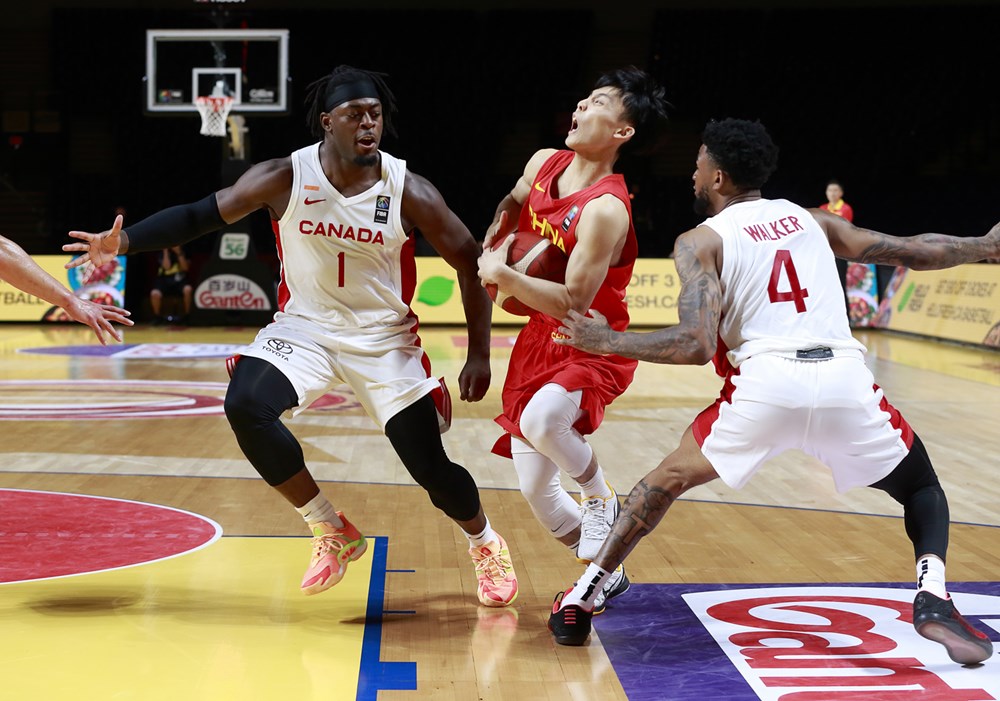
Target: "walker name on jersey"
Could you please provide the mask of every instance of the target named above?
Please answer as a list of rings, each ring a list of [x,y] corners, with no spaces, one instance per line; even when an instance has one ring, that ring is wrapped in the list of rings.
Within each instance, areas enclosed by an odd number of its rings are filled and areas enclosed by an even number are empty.
[[[300,220],[298,229],[300,234],[330,237],[335,237],[342,240],[353,240],[358,242],[385,246],[382,230],[373,231],[366,228],[355,228],[351,226],[329,222],[316,222],[308,220]]]
[[[804,230],[797,217],[792,216],[788,216],[775,221],[762,224],[755,224],[744,227],[744,231],[756,242],[769,241],[776,241],[793,234]]]
[[[615,606],[614,615],[595,618],[594,624],[629,698],[645,699],[647,691],[675,701],[723,697],[729,701],[971,701],[1000,699],[1000,661],[993,659],[980,666],[964,667],[951,661],[943,646],[918,636],[912,625],[913,585],[900,583],[826,586],[668,585],[638,585]],[[952,583],[950,593],[966,619],[996,640],[1000,638],[1000,583]],[[655,668],[631,669],[642,660],[662,660]]]

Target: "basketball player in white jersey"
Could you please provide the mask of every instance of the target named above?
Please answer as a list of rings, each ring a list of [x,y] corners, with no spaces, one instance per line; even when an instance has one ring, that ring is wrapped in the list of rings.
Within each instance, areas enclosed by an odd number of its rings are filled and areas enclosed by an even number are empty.
[[[599,314],[586,317],[572,311],[563,322],[564,343],[595,353],[611,353],[651,362],[701,365],[712,359],[725,382],[719,400],[699,414],[681,437],[679,447],[633,488],[603,548],[574,586],[557,596],[548,625],[560,644],[582,645],[590,631],[593,602],[606,581],[641,539],[657,526],[674,500],[691,488],[720,477],[730,487],[741,488],[765,461],[789,449],[801,449],[828,465],[838,491],[866,485],[885,491],[903,506],[905,529],[915,548],[917,588],[913,621],[918,634],[943,644],[952,660],[964,664],[979,663],[993,655],[991,640],[960,617],[946,590],[945,565],[949,527],[948,503],[920,439],[878,388],[864,361],[865,348],[851,335],[834,258],[929,270],[983,260],[1000,252],[1000,223],[983,237],[965,238],[937,234],[897,237],[855,227],[850,221],[817,209],[804,209],[788,201],[763,199],[760,190],[776,166],[777,150],[761,123],[729,119],[706,125],[693,177],[697,211],[710,217],[677,239],[674,256],[681,283],[678,325],[649,333],[613,331]]]
[[[467,536],[477,573],[479,601],[488,607],[508,606],[517,595],[517,582],[508,548],[482,511],[477,486],[468,471],[448,459],[440,435],[450,424],[450,399],[442,381],[430,375],[430,363],[416,334],[417,319],[409,307],[415,276],[413,232],[415,228],[457,272],[469,335],[468,359],[458,378],[461,400],[479,401],[490,383],[489,349],[492,303],[478,280],[479,245],[430,182],[408,170],[404,161],[378,149],[384,129],[392,133],[395,101],[381,74],[341,65],[309,86],[306,99],[307,120],[318,142],[280,158],[254,165],[233,185],[192,204],[165,209],[123,230],[120,216],[111,230],[99,234],[69,232],[83,242],[64,245],[64,250],[84,253],[73,264],[100,263],[116,254],[156,250],[220,229],[263,207],[271,215],[281,266],[277,314],[250,345],[229,361],[231,379],[224,407],[241,449],[260,474],[300,512],[314,534],[312,559],[300,586],[305,595],[324,591],[340,581],[349,562],[363,555],[366,539],[323,495],[306,466],[300,444],[278,418],[288,410],[293,417],[338,384],[347,383],[368,414],[381,426],[413,479],[427,490],[433,504],[458,523]]]

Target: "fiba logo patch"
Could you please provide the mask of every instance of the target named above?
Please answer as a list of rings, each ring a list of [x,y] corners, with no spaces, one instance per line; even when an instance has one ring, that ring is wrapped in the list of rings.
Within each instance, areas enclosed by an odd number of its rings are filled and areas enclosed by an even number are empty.
[[[287,362],[288,360],[287,356],[292,353],[293,349],[291,345],[283,340],[271,338],[272,339],[267,339],[266,345],[261,348],[266,351],[281,358]]]
[[[563,231],[567,231],[579,212],[579,208],[575,205],[573,205],[562,222],[561,227]]]
[[[390,205],[390,197],[385,195],[377,196],[375,205],[376,209],[374,215],[374,222],[385,224],[388,222],[388,217]]]

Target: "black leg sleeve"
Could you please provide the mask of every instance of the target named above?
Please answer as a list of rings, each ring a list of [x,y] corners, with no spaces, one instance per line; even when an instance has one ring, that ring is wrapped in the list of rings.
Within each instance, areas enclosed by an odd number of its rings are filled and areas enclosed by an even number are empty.
[[[225,412],[242,451],[261,476],[272,486],[280,485],[306,467],[301,446],[291,433],[279,420],[282,412],[298,404],[297,395],[289,380],[276,368],[266,361],[253,357],[244,356],[237,362],[225,399]]]
[[[889,475],[870,486],[886,492],[904,507],[904,522],[907,535],[913,544],[915,557],[931,553],[945,560],[949,542],[950,514],[946,496],[941,486],[922,442],[916,434],[910,452]]]
[[[391,418],[386,425],[385,432],[404,465],[415,481],[427,491],[433,504],[451,518],[458,521],[468,521],[476,517],[481,509],[477,484],[465,468],[450,461],[442,444],[435,405],[431,396],[427,395]]]

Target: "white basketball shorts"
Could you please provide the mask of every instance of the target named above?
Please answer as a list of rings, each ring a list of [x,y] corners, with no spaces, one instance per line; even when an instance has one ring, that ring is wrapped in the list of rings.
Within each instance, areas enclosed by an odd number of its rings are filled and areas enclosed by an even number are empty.
[[[432,378],[429,359],[419,344],[416,333],[396,331],[375,333],[332,331],[301,317],[279,314],[277,319],[259,331],[254,341],[240,351],[238,355],[260,358],[274,365],[290,380],[300,401],[289,413],[294,417],[333,388],[342,384],[348,385],[361,405],[383,430],[388,420],[427,394],[432,394],[439,413],[439,427],[443,433],[450,427],[451,415],[450,396],[443,379]]]
[[[881,389],[877,387],[860,351],[843,349],[827,360],[799,360],[788,354],[757,354],[744,361],[723,390],[719,400],[696,418],[692,428],[703,453],[725,483],[736,490],[744,486],[764,462],[790,449],[798,449],[818,459],[830,469],[838,492],[871,484],[888,475],[908,453],[913,433],[901,415],[885,400]]]

